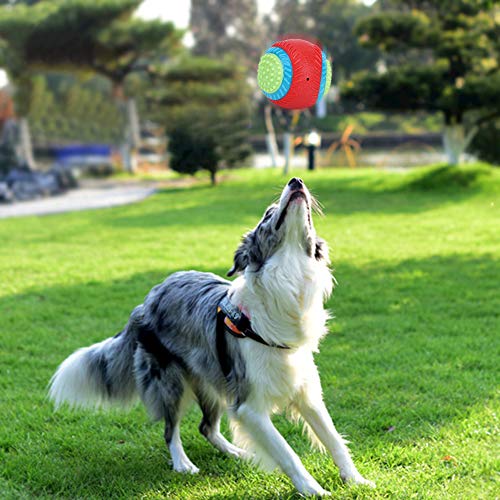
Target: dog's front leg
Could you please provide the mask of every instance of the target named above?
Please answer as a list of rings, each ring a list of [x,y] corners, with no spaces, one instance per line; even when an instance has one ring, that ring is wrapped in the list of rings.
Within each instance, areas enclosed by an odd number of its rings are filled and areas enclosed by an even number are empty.
[[[269,415],[256,411],[247,404],[243,403],[235,412],[234,416],[252,437],[256,442],[280,467],[283,471],[290,479],[299,492],[305,495],[318,495],[320,496],[329,495],[306,470],[299,458],[274,426]]]
[[[311,428],[319,439],[332,455],[334,461],[339,469],[341,477],[345,482],[355,484],[363,484],[375,487],[374,483],[364,478],[358,471],[354,464],[344,440],[335,428],[334,424],[321,397],[316,398],[313,402],[304,393],[293,402],[306,422]],[[314,391],[317,395],[319,391]]]

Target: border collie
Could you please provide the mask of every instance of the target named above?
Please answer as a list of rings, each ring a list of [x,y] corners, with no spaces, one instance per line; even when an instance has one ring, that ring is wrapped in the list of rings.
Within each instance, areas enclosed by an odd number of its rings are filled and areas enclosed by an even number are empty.
[[[328,316],[323,304],[331,293],[333,284],[326,243],[316,235],[310,213],[316,202],[301,179],[293,178],[286,185],[278,202],[269,206],[256,227],[245,235],[234,256],[234,264],[227,276],[239,275],[232,283],[213,274],[191,271],[174,273],[150,291],[143,303],[135,308],[123,330],[113,337],[75,352],[62,363],[51,380],[50,397],[58,408],[64,402],[71,406],[104,407],[116,403],[132,403],[138,394],[153,418],[165,420],[165,440],[170,451],[174,471],[196,473],[198,469],[185,454],[180,437],[180,420],[190,402],[196,400],[203,415],[199,430],[217,450],[235,457],[254,459],[265,466],[279,467],[291,480],[301,494],[324,495],[328,494],[307,471],[298,457],[272,423],[270,415],[283,409],[302,421],[313,441],[330,452],[343,480],[349,483],[374,485],[358,473],[343,439],[336,430],[323,401],[319,375],[313,357],[321,338],[325,335]],[[226,409],[229,417],[236,445],[229,442],[220,432],[221,416]]]

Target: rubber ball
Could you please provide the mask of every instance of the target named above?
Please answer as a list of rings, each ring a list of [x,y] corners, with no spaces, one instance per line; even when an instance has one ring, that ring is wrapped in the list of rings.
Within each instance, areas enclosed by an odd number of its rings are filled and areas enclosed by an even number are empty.
[[[332,76],[331,64],[326,54],[318,45],[303,39],[287,39],[275,43],[264,53],[259,62],[257,78],[259,87],[267,98],[274,104],[287,109],[304,109],[312,106],[326,95],[330,87]]]

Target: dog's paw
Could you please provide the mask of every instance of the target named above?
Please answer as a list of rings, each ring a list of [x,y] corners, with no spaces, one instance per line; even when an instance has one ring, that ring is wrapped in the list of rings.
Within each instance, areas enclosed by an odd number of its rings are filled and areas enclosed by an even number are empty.
[[[313,489],[315,490],[301,492],[301,495],[305,497],[327,497],[332,495],[329,491],[322,489],[324,488],[319,487],[318,489]]]
[[[367,486],[371,488],[375,488],[376,484],[372,481],[366,479],[358,473],[354,473],[356,474],[351,474],[349,475],[345,474],[341,474],[341,478],[346,484],[354,486],[361,485]]]
[[[186,458],[187,459],[180,460],[173,464],[173,470],[180,473],[191,474],[195,474],[199,472],[199,468],[194,465],[190,460]]]
[[[231,444],[228,444],[222,451],[234,458],[242,459],[246,459],[247,460],[252,458],[252,454],[251,454],[247,451]]]
[[[308,481],[296,486],[301,495],[309,497],[310,496],[322,497],[331,495],[331,493],[325,490],[314,480],[310,480]]]
[[[322,489],[324,488],[320,488],[314,490],[301,492],[300,495],[307,498],[314,497],[327,497],[332,495],[329,491]]]

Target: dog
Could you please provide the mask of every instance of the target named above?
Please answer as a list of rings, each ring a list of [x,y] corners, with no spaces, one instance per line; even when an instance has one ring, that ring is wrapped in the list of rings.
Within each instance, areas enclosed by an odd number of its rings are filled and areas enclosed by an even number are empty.
[[[330,452],[343,480],[348,483],[374,485],[357,471],[344,440],[336,430],[323,401],[320,378],[312,356],[325,333],[328,314],[323,305],[332,292],[334,280],[330,271],[327,243],[316,235],[311,212],[316,203],[301,178],[292,178],[284,188],[278,203],[270,205],[255,228],[244,236],[234,255],[234,263],[227,276],[239,275],[232,283],[213,274],[193,271],[176,272],[151,290],[142,304],[134,309],[124,329],[116,335],[92,346],[78,350],[64,361],[51,379],[49,395],[57,407],[64,403],[81,407],[105,407],[115,403],[132,404],[139,395],[153,419],[165,421],[165,440],[170,452],[174,471],[196,474],[199,469],[190,461],[183,448],[180,435],[180,420],[190,402],[197,400],[203,415],[199,430],[212,445],[222,452],[235,457],[253,459],[268,467],[278,466],[290,479],[300,494],[329,495],[307,471],[298,457],[272,423],[270,415],[286,409],[294,417],[301,419],[312,439]],[[227,410],[235,444],[230,443],[220,432],[221,415]]]

